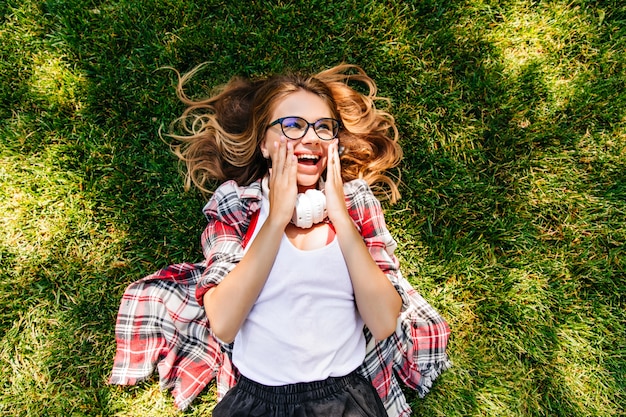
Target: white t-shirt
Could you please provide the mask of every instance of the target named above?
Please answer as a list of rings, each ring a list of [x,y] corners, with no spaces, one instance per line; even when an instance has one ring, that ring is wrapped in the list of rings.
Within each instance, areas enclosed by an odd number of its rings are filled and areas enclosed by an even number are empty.
[[[344,376],[356,369],[364,361],[365,353],[364,324],[357,310],[352,285],[345,261],[336,238],[327,246],[314,250],[304,251],[297,248],[283,235],[278,254],[265,285],[250,313],[235,338],[233,352],[233,363],[245,377],[265,385],[274,386],[327,379],[331,376]],[[269,203],[264,199],[253,239],[267,217]]]

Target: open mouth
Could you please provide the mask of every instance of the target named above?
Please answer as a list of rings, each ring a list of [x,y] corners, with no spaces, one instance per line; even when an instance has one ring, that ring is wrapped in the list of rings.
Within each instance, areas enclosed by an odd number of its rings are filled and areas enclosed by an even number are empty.
[[[316,155],[306,154],[301,154],[303,155],[298,155],[298,163],[304,165],[315,165],[319,162],[320,158],[320,157]]]

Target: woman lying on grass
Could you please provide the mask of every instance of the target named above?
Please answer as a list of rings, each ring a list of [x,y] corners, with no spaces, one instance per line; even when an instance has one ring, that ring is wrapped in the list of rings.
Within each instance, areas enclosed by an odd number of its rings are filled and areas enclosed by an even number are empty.
[[[384,186],[393,201],[399,196],[396,185],[384,172],[397,165],[401,156],[393,117],[375,107],[375,83],[357,66],[341,65],[313,76],[283,75],[257,80],[235,78],[211,98],[194,102],[185,95],[182,88],[196,71],[179,78],[178,95],[188,107],[178,122],[181,133],[169,135],[177,142],[173,150],[187,164],[187,183],[206,191],[211,180],[222,181],[203,211],[209,222],[202,238],[205,262],[171,266],[130,286],[124,295],[116,330],[118,346],[111,382],[126,385],[148,377],[157,361],[163,387],[172,387],[178,404],[182,409],[216,376],[219,401],[212,415],[289,416],[408,416],[411,412],[396,378],[425,395],[433,380],[449,366],[445,351],[449,330],[447,324],[401,275],[393,252],[396,245],[385,225],[381,206],[369,186]],[[370,93],[363,94],[349,86],[347,82],[362,82]]]

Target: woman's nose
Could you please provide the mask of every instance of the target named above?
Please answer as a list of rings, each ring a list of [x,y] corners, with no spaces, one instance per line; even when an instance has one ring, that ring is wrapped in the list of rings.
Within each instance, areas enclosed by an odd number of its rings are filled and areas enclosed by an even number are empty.
[[[318,136],[313,127],[311,125],[307,131],[305,135],[301,138],[301,141],[305,143],[319,143],[321,140]]]

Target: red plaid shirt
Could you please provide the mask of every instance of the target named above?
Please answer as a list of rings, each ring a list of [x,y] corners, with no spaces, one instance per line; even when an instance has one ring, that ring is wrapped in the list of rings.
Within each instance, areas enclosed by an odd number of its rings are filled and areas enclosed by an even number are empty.
[[[205,258],[204,262],[172,265],[131,284],[124,293],[116,324],[117,351],[110,380],[111,384],[134,384],[149,377],[157,366],[162,389],[171,389],[178,407],[184,410],[214,377],[217,385],[218,401],[237,382],[238,374],[230,359],[231,346],[222,344],[211,333],[202,304],[202,297],[207,290],[220,282],[232,270],[242,257],[250,221],[260,208],[261,194],[260,181],[243,188],[230,180],[218,188],[204,210],[209,223],[201,238]],[[397,258],[393,254],[396,244],[386,227],[380,204],[364,181],[356,180],[344,185],[347,207],[373,258],[395,287],[404,302],[396,332],[385,340],[375,341],[366,327],[367,353],[359,372],[372,382],[391,416],[409,416],[411,411],[399,384],[398,379],[424,397],[433,382],[450,364],[446,352],[449,330],[447,323],[412,287],[399,271]]]

